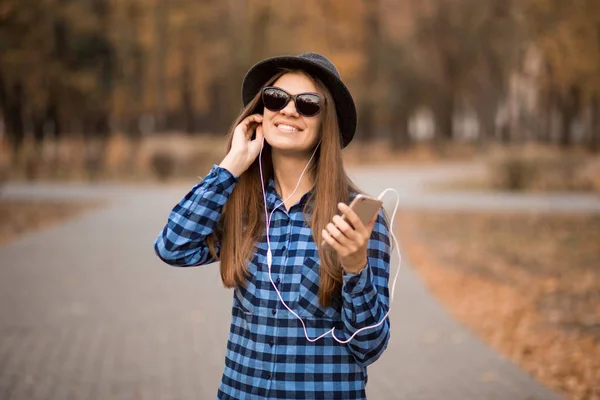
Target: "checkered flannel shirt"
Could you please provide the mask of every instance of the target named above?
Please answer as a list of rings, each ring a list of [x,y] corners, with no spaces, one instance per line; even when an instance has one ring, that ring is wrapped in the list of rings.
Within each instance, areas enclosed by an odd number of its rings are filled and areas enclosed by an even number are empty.
[[[265,236],[258,244],[256,252],[248,265],[250,277],[245,288],[237,288],[233,291],[232,316],[225,360],[225,368],[217,395],[218,399],[366,399],[367,366],[379,358],[387,346],[390,334],[389,318],[378,327],[363,331],[346,344],[340,344],[329,335],[313,343],[306,340],[301,323],[281,303],[269,279],[266,260],[267,244]],[[318,250],[303,215],[303,207],[309,196],[309,192],[287,211],[283,205],[272,214],[270,233],[272,253],[272,277],[288,306],[301,316],[307,327],[309,337],[314,338],[335,327],[336,337],[346,339],[359,328],[378,323],[389,308],[388,278],[389,274],[390,246],[388,228],[381,211],[376,222],[368,244],[368,265],[358,274],[344,274],[341,295],[334,298],[333,305],[324,309],[318,302],[319,272]],[[222,210],[238,179],[225,169],[215,165],[207,176],[188,193],[173,209],[164,228],[154,243],[155,252],[165,262],[174,266],[198,266],[214,262],[204,239],[216,229]],[[272,178],[266,190],[268,212],[282,201],[275,190]]]

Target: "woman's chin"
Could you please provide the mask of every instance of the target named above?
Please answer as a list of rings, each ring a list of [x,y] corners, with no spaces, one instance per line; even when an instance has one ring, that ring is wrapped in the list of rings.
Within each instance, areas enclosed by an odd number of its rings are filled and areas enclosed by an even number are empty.
[[[296,154],[300,153],[304,154],[310,152],[310,149],[303,145],[295,144],[284,143],[284,144],[275,143],[271,146],[273,151],[282,154]]]
[[[303,153],[310,152],[311,144],[307,141],[306,132],[284,133],[278,131],[274,132],[269,132],[266,136],[266,140],[273,150],[288,153]]]
[[[297,151],[302,150],[303,144],[298,138],[288,137],[283,137],[279,135],[273,137],[268,141],[272,148],[277,150],[288,151]]]

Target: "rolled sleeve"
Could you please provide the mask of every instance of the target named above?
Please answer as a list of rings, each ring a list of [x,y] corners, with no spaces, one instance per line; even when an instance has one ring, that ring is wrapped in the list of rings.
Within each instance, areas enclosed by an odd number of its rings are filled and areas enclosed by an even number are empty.
[[[216,261],[211,255],[206,240],[207,236],[213,233],[217,227],[223,208],[228,200],[238,180],[231,172],[214,164],[207,176],[190,190],[186,195],[172,210],[165,226],[154,243],[154,250],[158,257],[166,263],[175,266],[193,266],[206,264]],[[219,254],[219,244],[217,243],[216,253]]]
[[[346,337],[350,337],[361,328],[377,325],[383,318],[389,308],[389,294],[388,285],[390,261],[390,244],[388,227],[382,212],[380,212],[369,241],[367,249],[367,266],[357,274],[344,274],[342,290],[342,320]],[[379,358],[387,346],[390,334],[390,321],[388,317],[379,326],[360,331],[347,345],[357,362],[364,366],[371,364]]]

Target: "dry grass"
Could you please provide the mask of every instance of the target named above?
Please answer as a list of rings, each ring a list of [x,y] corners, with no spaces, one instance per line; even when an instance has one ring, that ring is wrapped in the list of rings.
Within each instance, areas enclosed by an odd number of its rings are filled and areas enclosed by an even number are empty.
[[[49,141],[44,144],[40,152],[36,154],[32,142],[26,142],[19,157],[20,161],[16,167],[12,166],[8,143],[0,139],[0,180],[96,180],[134,182],[172,181],[184,181],[195,180],[197,176],[206,174],[212,165],[221,161],[225,154],[226,146],[225,136],[203,135],[190,135],[174,132],[168,134],[149,136],[136,143],[119,134],[113,135],[106,143],[106,148],[103,153],[100,142],[85,143],[83,138],[73,138],[57,141]],[[371,143],[352,142],[343,152],[345,165],[380,164],[428,164],[443,161],[467,160],[476,158],[478,154],[474,146],[467,144],[452,144],[443,152],[438,151],[429,144],[417,144],[407,151],[396,151],[391,149],[387,141],[377,140]]]
[[[526,145],[518,147],[493,147],[483,156],[488,164],[488,172],[486,178],[475,180],[462,180],[437,184],[436,188],[444,190],[451,190],[455,189],[468,190],[474,189],[534,192],[568,191],[589,192],[600,192],[600,158],[580,148],[564,150],[553,147],[534,145]]]
[[[491,346],[507,356],[543,383],[567,395],[569,399],[600,399],[600,215],[495,214],[411,212],[400,215],[399,230],[408,257],[428,286],[449,309],[452,314],[485,340]]]
[[[12,166],[8,144],[0,139],[0,180],[35,180],[82,181],[97,180],[133,183],[166,182],[180,182],[194,180],[206,174],[213,164],[218,164],[225,156],[226,142],[225,136],[207,135],[190,135],[174,132],[166,134],[149,136],[138,142],[134,142],[119,134],[114,134],[106,143],[104,152],[99,142],[85,143],[82,138],[72,138],[55,142],[49,140],[37,154],[31,142],[26,143],[16,166]],[[591,191],[600,192],[600,157],[594,157],[580,148],[566,151],[547,146],[529,145],[510,147],[495,145],[481,151],[472,143],[452,143],[439,150],[429,143],[418,143],[405,152],[392,149],[387,141],[381,140],[365,143],[355,140],[342,152],[345,165],[423,165],[448,162],[487,161],[490,171],[484,179],[441,183],[434,186],[438,189],[476,189],[538,191]]]
[[[57,224],[65,220],[73,218],[87,211],[101,206],[102,202],[92,202],[80,203],[51,201],[45,200],[12,200],[0,198],[0,245],[6,245],[19,238],[25,235]]]
[[[417,143],[407,150],[402,151],[391,148],[388,142],[383,140],[376,140],[370,143],[362,143],[358,141],[354,141],[343,150],[343,154],[344,162],[348,165],[390,165],[388,164],[401,165],[407,164],[414,165],[423,165],[442,162],[455,161],[467,162],[478,159],[481,155],[478,151],[476,145],[465,143],[455,143],[449,144],[442,150],[437,149],[430,143]]]
[[[48,141],[37,155],[33,150],[33,144],[29,142],[25,143],[16,167],[12,167],[8,143],[0,141],[0,180],[38,180],[83,181],[92,180],[117,181],[131,183],[144,183],[156,181],[158,177],[153,168],[153,157],[166,155],[173,163],[174,167],[167,180],[174,181],[183,181],[196,180],[197,176],[206,174],[213,163],[217,163],[223,158],[225,146],[224,138],[206,135],[200,136],[193,136],[177,133],[147,137],[138,142],[134,142],[119,134],[115,134],[106,142],[104,152],[100,142],[91,142],[86,144],[82,138],[73,138],[57,141]]]

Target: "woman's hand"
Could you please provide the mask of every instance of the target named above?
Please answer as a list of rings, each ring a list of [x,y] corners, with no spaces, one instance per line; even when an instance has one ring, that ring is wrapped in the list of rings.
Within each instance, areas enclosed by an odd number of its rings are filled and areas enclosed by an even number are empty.
[[[262,130],[262,124],[263,116],[259,114],[252,114],[240,122],[234,130],[231,148],[229,152],[221,163],[220,166],[228,170],[238,178],[254,161],[260,152],[264,138]],[[251,138],[255,131],[256,133],[254,141]]]
[[[354,274],[360,273],[367,264],[367,247],[373,227],[377,218],[377,214],[365,226],[353,210],[347,205],[343,203],[339,203],[338,208],[346,218],[346,221],[339,215],[335,215],[332,220],[322,232],[323,240],[322,245],[327,244],[336,251],[340,260],[342,267],[347,273]]]

